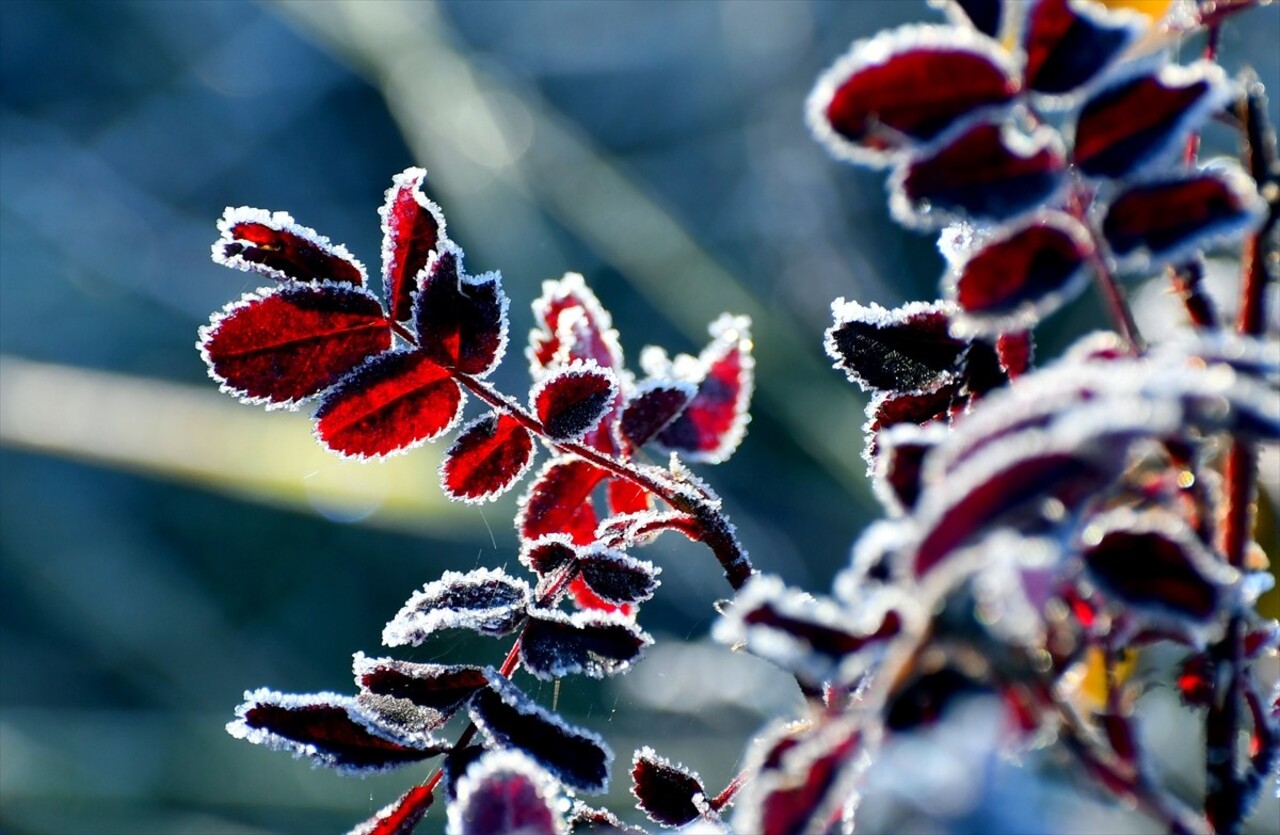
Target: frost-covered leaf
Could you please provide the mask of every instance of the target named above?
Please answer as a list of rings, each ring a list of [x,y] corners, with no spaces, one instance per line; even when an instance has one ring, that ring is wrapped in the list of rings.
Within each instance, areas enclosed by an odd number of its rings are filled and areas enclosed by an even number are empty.
[[[1083,560],[1088,575],[1105,594],[1129,607],[1176,627],[1190,621],[1203,624],[1224,613],[1229,593],[1238,579],[1238,574],[1207,550],[1189,527],[1171,515],[1163,513],[1138,514],[1128,509],[1118,509],[1092,521],[1082,534],[1084,543]]]
[[[639,603],[651,598],[659,583],[657,576],[660,570],[650,562],[634,558],[614,550],[594,546],[581,550],[578,559],[582,579],[595,595],[610,604]]]
[[[549,370],[567,365],[575,359],[595,361],[601,368],[607,368],[618,374],[623,369],[623,357],[617,333],[613,328],[611,317],[585,282],[581,274],[567,272],[562,279],[543,282],[541,296],[532,304],[536,323],[530,334],[530,342],[526,351],[534,380],[538,379]]]
[[[639,657],[644,647],[653,640],[624,616],[613,612],[583,611],[571,616],[557,610],[533,608],[522,633],[520,655],[523,667],[536,677],[549,680],[577,674],[600,678],[625,672]]]
[[[750,321],[747,317],[724,314],[708,327],[713,340],[700,354],[696,362],[682,363],[678,360],[673,368],[678,378],[697,385],[697,393],[680,414],[658,433],[657,440],[664,449],[679,452],[686,461],[719,463],[729,458],[742,440],[750,419],[749,408],[754,385],[754,363],[750,333]],[[682,373],[681,366],[687,366],[690,370]]]
[[[951,331],[960,336],[996,336],[1009,330],[1025,330],[1080,293],[1088,281],[1087,262],[1093,251],[1088,232],[1079,222],[1064,214],[1053,212],[1040,215],[987,241],[944,279],[945,295],[959,307]]]
[[[308,758],[314,763],[352,774],[368,773],[388,769],[428,758],[449,749],[450,742],[435,739],[425,733],[411,733],[387,725],[352,698],[330,693],[291,695],[264,689],[245,692],[245,702],[236,709],[237,719],[225,727],[233,737],[275,749],[290,751],[297,758]]]
[[[612,835],[647,835],[646,830],[625,823],[609,810],[604,808],[592,807],[580,801],[576,801],[571,809],[568,823],[572,832],[605,833]]]
[[[1032,4],[1023,28],[1023,48],[1026,54],[1024,77],[1027,88],[1038,93],[1056,96],[1070,93],[1097,77],[1146,30],[1147,22],[1140,14],[1122,10],[1109,10],[1097,3],[1078,0],[1039,0]]]
[[[221,237],[213,246],[212,254],[215,262],[232,268],[256,272],[281,281],[320,282],[324,281],[359,286],[365,284],[365,268],[341,245],[335,245],[309,228],[297,224],[289,214],[284,212],[273,213],[247,207],[232,208],[228,207],[218,225]]]
[[[560,717],[540,706],[495,670],[486,669],[489,685],[474,696],[470,705],[470,716],[490,745],[520,749],[567,786],[588,793],[601,793],[607,790],[609,769],[614,754],[596,733],[568,725]]]
[[[382,276],[384,295],[393,319],[402,321],[411,318],[413,306],[413,294],[417,289],[418,276],[445,235],[446,224],[440,207],[426,198],[421,189],[427,171],[420,168],[408,168],[393,178],[393,185],[387,190],[384,205],[378,210],[382,221]]]
[[[613,514],[632,514],[648,512],[653,508],[653,497],[647,488],[627,479],[616,477],[609,479],[606,485],[606,495],[609,511]]]
[[[397,615],[383,629],[383,642],[385,646],[420,645],[430,634],[443,629],[467,629],[495,637],[510,633],[521,623],[531,597],[528,584],[500,569],[476,569],[466,573],[446,571],[439,580],[428,583],[411,597]]]
[[[424,816],[434,800],[434,789],[423,784],[412,788],[400,796],[397,800],[383,808],[372,817],[351,830],[347,835],[411,835]]]
[[[923,462],[926,455],[947,437],[945,429],[939,426],[922,427],[911,422],[890,427],[879,436],[872,477],[873,490],[892,516],[908,515],[915,506],[922,489]]]
[[[903,630],[903,616],[897,611],[882,604],[871,611],[854,612],[830,600],[816,598],[806,593],[790,589],[777,576],[755,575],[738,594],[732,605],[714,626],[713,635],[718,642],[733,646],[744,646],[746,650],[779,666],[811,685],[818,686],[837,679],[843,665],[848,665],[851,674],[860,673],[867,665],[850,658],[865,648],[884,645]]]
[[[571,538],[566,534],[549,534],[534,540],[528,540],[523,544],[519,558],[521,563],[540,576],[546,576],[577,561],[579,549],[575,547]]]
[[[577,441],[600,422],[614,404],[619,392],[618,383],[612,371],[602,368],[592,360],[584,361],[578,360],[554,370],[536,384],[530,394],[531,404],[548,437],[556,441]]]
[[[208,325],[200,328],[198,346],[212,376],[225,391],[249,403],[266,404],[270,407],[290,407],[330,387],[361,362],[391,347],[391,331],[378,300],[363,289],[325,282],[306,285],[291,284],[247,294],[214,315]]]
[[[1203,61],[1186,67],[1171,65],[1129,73],[1110,80],[1084,103],[1076,120],[1071,158],[1077,170],[1090,177],[1118,179],[1166,164],[1182,151],[1189,133],[1200,129],[1206,119],[1229,103],[1234,92],[1224,71],[1215,64]]]
[[[868,164],[883,164],[897,151],[933,138],[964,117],[981,109],[1009,103],[1018,92],[1018,82],[1007,53],[993,40],[972,30],[952,26],[904,26],[853,44],[850,50],[820,77],[806,104],[809,126],[837,157]]]
[[[862,457],[867,464],[867,472],[870,477],[875,472],[879,455],[879,438],[883,432],[895,426],[906,424],[921,426],[944,419],[951,413],[964,405],[967,400],[963,392],[963,383],[950,382],[919,392],[899,393],[881,392],[874,395],[866,407],[867,418],[862,427],[865,443]]]
[[[872,746],[871,731],[860,726],[852,714],[845,714],[816,728],[795,730],[785,727],[781,734],[764,739],[753,756],[757,777],[740,793],[732,823],[732,831],[747,833],[794,833],[826,831],[832,815],[840,809],[860,774],[872,760],[866,753]]]
[[[919,228],[938,228],[954,221],[1005,222],[1053,201],[1065,183],[1067,166],[1062,143],[1056,131],[1041,125],[1028,134],[1021,131],[1012,122],[984,118],[962,124],[927,149],[900,164],[889,181],[891,212],[901,224]]]
[[[636,450],[650,441],[680,415],[697,393],[698,387],[693,382],[674,380],[652,379],[643,382],[632,391],[625,404],[621,415],[620,428],[623,438]]]
[[[510,489],[531,466],[534,454],[533,437],[517,420],[509,415],[490,412],[464,426],[446,453],[440,469],[442,485],[446,494],[455,499],[470,502],[493,500]]]
[[[536,762],[518,751],[489,751],[471,764],[457,781],[456,798],[449,806],[447,833],[451,835],[497,835],[504,832],[513,835],[563,835],[568,831],[559,810],[560,802],[558,787],[554,779]]]
[[[645,812],[650,820],[665,827],[683,826],[701,816],[700,803],[705,804],[709,798],[701,778],[692,770],[658,755],[652,748],[647,746],[635,751],[632,762],[632,793],[637,799],[637,808]]]
[[[841,370],[864,390],[884,390],[898,392],[924,392],[946,382],[962,370],[962,360],[969,343],[950,335],[951,310],[943,304],[914,302],[889,311],[875,304],[867,306],[840,298],[831,305],[835,323],[826,332],[826,351]]]
[[[516,528],[522,540],[532,541],[548,534],[564,533],[570,536],[573,542],[585,544],[592,542],[597,524],[597,517],[589,501],[591,493],[606,475],[603,470],[581,459],[574,457],[561,457],[544,466],[520,501],[520,508],[516,518]]]
[[[508,299],[501,287],[501,277],[496,271],[473,277],[462,272],[462,250],[448,240],[442,239],[429,263],[417,294],[414,314],[420,350],[440,365],[483,378],[499,363],[506,346],[508,325]]]
[[[1179,263],[1199,249],[1236,240],[1257,226],[1264,214],[1265,205],[1252,179],[1237,166],[1224,164],[1214,168],[1153,178],[1133,184],[1111,200],[1101,224],[1104,237],[1121,267],[1150,272],[1165,264]]]
[[[355,653],[353,668],[357,686],[372,693],[409,700],[415,704],[448,715],[459,709],[468,698],[487,683],[483,668],[474,666],[418,663],[388,658],[370,658],[361,653]]]
[[[448,371],[418,351],[403,350],[384,353],[371,359],[357,368],[325,395],[315,416],[317,438],[332,451],[355,457],[380,457],[411,448],[436,438],[451,428],[461,414],[464,394]]]

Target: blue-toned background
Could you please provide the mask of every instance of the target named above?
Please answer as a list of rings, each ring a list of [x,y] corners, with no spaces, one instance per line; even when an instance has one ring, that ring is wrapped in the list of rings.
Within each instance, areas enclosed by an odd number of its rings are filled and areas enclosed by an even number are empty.
[[[821,352],[831,299],[841,295],[889,305],[934,296],[941,265],[932,242],[888,222],[881,175],[834,163],[806,132],[801,111],[812,80],[859,36],[936,13],[917,2],[438,2],[2,2],[0,21],[0,831],[65,833],[338,832],[380,807],[425,772],[349,781],[231,739],[222,729],[245,688],[351,691],[350,653],[377,653],[380,629],[413,590],[448,569],[515,564],[514,496],[485,508],[447,505],[436,486],[437,448],[363,468],[326,458],[312,442],[306,417],[241,406],[218,394],[192,344],[208,314],[262,282],[210,263],[215,221],[227,204],[282,209],[349,248],[376,272],[380,235],[376,210],[393,173],[420,163],[473,272],[501,269],[513,312],[512,350],[496,381],[515,394],[529,384],[521,352],[541,280],[580,270],[613,313],[629,358],[650,342],[696,353],[708,322],[724,309],[755,316],[759,382],[750,433],[732,462],[700,471],[720,492],[758,566],[815,591],[825,587],[874,511],[861,470],[862,401]],[[664,567],[664,585],[641,619],[659,642],[637,671],[615,683],[567,683],[557,699],[569,715],[608,736],[619,756],[613,799],[623,809],[629,752],[646,741],[723,786],[752,731],[798,702],[786,677],[703,642],[726,585],[706,552],[664,540],[645,554]],[[1270,8],[1225,31],[1224,53],[1248,58],[1279,88],[1280,15]],[[1102,319],[1086,298],[1045,329],[1043,354]],[[430,646],[400,657],[499,660],[505,647],[466,640]]]

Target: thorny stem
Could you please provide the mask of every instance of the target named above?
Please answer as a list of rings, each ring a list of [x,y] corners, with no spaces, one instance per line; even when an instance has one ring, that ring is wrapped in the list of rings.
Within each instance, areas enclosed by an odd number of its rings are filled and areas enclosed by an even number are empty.
[[[1218,835],[1236,835],[1242,824],[1252,782],[1238,772],[1237,747],[1247,672],[1243,656],[1244,615],[1238,605],[1231,614],[1223,639],[1210,649],[1213,691],[1206,723],[1206,813]],[[1264,304],[1269,262],[1280,256],[1275,231],[1280,215],[1280,169],[1273,135],[1266,128],[1264,95],[1260,84],[1252,78],[1237,109],[1245,140],[1243,154],[1251,174],[1268,204],[1268,213],[1258,231],[1247,240],[1242,254],[1241,299],[1235,328],[1245,336],[1259,336],[1265,328]],[[1254,445],[1237,438],[1231,442],[1224,470],[1225,494],[1220,548],[1229,565],[1243,570],[1250,537],[1257,467]]]

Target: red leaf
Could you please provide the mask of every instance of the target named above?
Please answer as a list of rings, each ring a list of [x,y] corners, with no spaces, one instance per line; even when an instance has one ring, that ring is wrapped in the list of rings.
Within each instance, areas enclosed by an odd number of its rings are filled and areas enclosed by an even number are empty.
[[[875,493],[892,515],[906,515],[913,509],[922,489],[921,475],[924,457],[945,438],[945,432],[936,427],[922,427],[912,423],[904,423],[882,433],[878,439],[878,453],[875,458],[872,485]]]
[[[531,465],[534,451],[532,435],[513,417],[491,412],[468,424],[447,451],[441,467],[442,484],[447,495],[452,498],[470,502],[491,500],[510,489]]]
[[[962,407],[967,398],[963,393],[961,383],[951,382],[920,392],[894,393],[877,393],[866,406],[867,419],[862,428],[865,439],[863,457],[868,466],[868,475],[872,475],[875,471],[879,454],[879,437],[882,432],[895,426],[908,423],[923,426],[933,421],[945,419],[952,411]]]
[[[376,298],[364,290],[325,282],[318,285],[288,285],[247,294],[218,313],[200,331],[199,348],[213,378],[221,384],[222,390],[250,403],[262,403],[277,407],[290,407],[325,390],[366,359],[391,347],[390,327]]]
[[[431,259],[418,293],[414,314],[420,350],[440,365],[469,374],[484,376],[498,364],[506,345],[508,299],[501,287],[500,274],[493,272],[477,276],[466,275],[462,269],[462,251],[450,241],[440,240],[436,255]]]
[[[611,478],[607,484],[607,497],[610,514],[631,514],[644,512],[652,509],[652,496],[647,490],[631,481],[620,478]]]
[[[503,833],[526,835],[562,835],[565,831],[559,811],[560,801],[556,783],[540,765],[517,751],[495,750],[486,753],[469,766],[458,780],[456,801],[450,804],[448,831],[456,835],[497,835]]]
[[[416,446],[439,436],[453,426],[461,412],[463,393],[448,371],[416,351],[395,351],[378,356],[358,368],[325,396],[316,414],[316,435],[330,450],[351,456],[384,456]]]
[[[614,405],[618,397],[618,383],[612,372],[599,366],[593,361],[575,361],[568,365],[557,369],[535,386],[530,395],[532,406],[548,437],[557,441],[577,441],[598,424]]]
[[[533,378],[538,379],[548,370],[566,365],[576,359],[593,360],[601,367],[617,372],[623,368],[623,355],[610,317],[579,273],[567,273],[561,280],[543,282],[542,294],[532,305],[537,324],[530,334],[530,342],[527,352]]]
[[[635,752],[632,763],[632,793],[637,799],[639,808],[654,822],[665,827],[682,826],[700,817],[701,813],[694,799],[696,795],[702,795],[702,802],[707,802],[709,798],[700,777],[685,767],[657,755],[653,749],[647,746]]]
[[[1086,176],[1115,179],[1124,177],[1166,162],[1182,152],[1188,135],[1199,128],[1209,116],[1229,103],[1233,91],[1223,70],[1210,62],[1200,62],[1189,67],[1169,66],[1137,75],[1131,73],[1112,81],[1085,102],[1077,118],[1072,151],[1073,163]]]
[[[650,441],[680,415],[697,393],[697,386],[689,382],[676,380],[650,379],[640,384],[629,396],[624,406],[620,420],[621,435],[633,449],[638,449]]]
[[[487,683],[483,668],[472,666],[417,663],[388,658],[369,658],[357,652],[353,665],[356,683],[362,689],[375,694],[409,700],[421,707],[430,708],[446,715],[453,713],[477,690]]]
[[[417,288],[417,275],[425,268],[432,253],[436,251],[439,241],[445,238],[446,224],[440,208],[422,194],[421,187],[427,172],[420,168],[409,168],[394,177],[392,187],[387,190],[385,203],[379,210],[383,232],[382,256],[383,262],[383,291],[393,318],[400,322],[412,316],[412,294]]]
[[[657,440],[663,447],[681,452],[688,461],[719,463],[730,457],[743,438],[750,418],[748,411],[754,384],[754,366],[749,318],[724,314],[708,327],[713,340],[701,353],[696,362],[696,370],[687,381],[697,383],[697,393],[683,411],[657,435]]]
[[[218,225],[221,236],[213,246],[213,261],[232,268],[261,273],[277,280],[309,282],[330,281],[360,286],[365,283],[365,268],[341,245],[335,245],[309,228],[297,224],[289,214],[284,212],[271,213],[247,207],[233,208],[228,207]]]
[[[858,162],[881,163],[889,159],[890,153],[933,138],[965,116],[980,109],[1009,102],[1017,95],[1018,84],[1007,56],[998,43],[970,29],[934,26],[905,26],[854,44],[848,53],[820,77],[807,103],[809,124],[835,155]]]
[[[1254,228],[1264,215],[1265,205],[1253,180],[1236,166],[1221,165],[1212,169],[1152,179],[1129,187],[1112,201],[1102,221],[1102,231],[1112,251],[1122,266],[1151,271],[1163,264],[1179,262],[1202,247],[1235,239]]]
[[[901,164],[890,180],[892,213],[903,225],[933,229],[955,220],[1005,221],[1050,202],[1065,183],[1066,161],[1057,133],[1049,127],[1039,127],[1028,136],[1006,122],[983,119],[959,128],[936,146]]]
[[[411,733],[386,725],[351,698],[329,693],[309,695],[287,695],[265,689],[245,693],[245,702],[237,710],[237,720],[227,725],[227,731],[235,737],[311,759],[314,763],[349,773],[367,773],[391,768],[425,759],[448,750],[451,744],[422,733]]]
[[[569,457],[552,460],[544,467],[521,500],[516,522],[517,529],[522,540],[535,540],[547,534],[566,533],[575,543],[586,544],[593,542],[597,519],[589,501],[591,493],[606,475],[604,471],[581,459]]]
[[[1069,93],[1101,74],[1147,27],[1140,14],[1127,11],[1108,11],[1102,4],[1075,0],[1040,0],[1033,4],[1025,25],[1023,44],[1027,57],[1024,73],[1027,87],[1036,92],[1053,95]]]
[[[832,814],[837,812],[849,794],[850,784],[871,758],[863,756],[867,747],[864,729],[849,721],[834,721],[817,729],[797,743],[784,739],[771,754],[780,758],[778,766],[764,769],[742,803],[735,823],[740,831],[776,835],[806,832],[823,832]]]
[[[354,828],[348,835],[411,835],[430,807],[434,798],[434,787],[419,785],[408,790],[395,801],[382,809],[371,818]]]
[[[996,336],[1008,330],[1024,330],[1078,294],[1087,282],[1088,274],[1084,268],[1093,251],[1088,232],[1079,222],[1062,213],[1045,213],[1018,227],[1000,234],[983,245],[946,279],[946,295],[957,303],[963,314],[956,316],[957,336]]]

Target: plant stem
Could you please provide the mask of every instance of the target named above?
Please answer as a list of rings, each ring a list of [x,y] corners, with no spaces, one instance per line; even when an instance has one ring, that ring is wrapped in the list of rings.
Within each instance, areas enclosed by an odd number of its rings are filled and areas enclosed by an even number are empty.
[[[1087,208],[1089,199],[1082,187],[1078,186],[1073,189],[1069,202],[1070,213],[1088,230],[1092,245],[1089,260],[1096,286],[1120,335],[1127,345],[1131,353],[1138,354],[1145,348],[1131,311],[1114,275],[1103,256],[1102,237],[1089,217]]]

